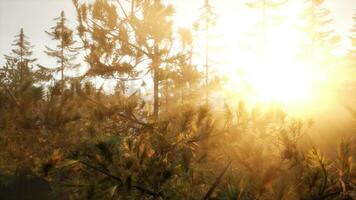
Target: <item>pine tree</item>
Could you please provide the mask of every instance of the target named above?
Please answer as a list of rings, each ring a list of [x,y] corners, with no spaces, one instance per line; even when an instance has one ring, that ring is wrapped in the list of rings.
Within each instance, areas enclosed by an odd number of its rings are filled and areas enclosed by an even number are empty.
[[[37,60],[36,58],[32,58],[33,53],[32,50],[33,47],[27,39],[27,37],[24,33],[23,29],[21,29],[19,35],[16,35],[15,37],[14,44],[13,42],[12,46],[16,47],[10,51],[12,52],[8,55],[5,55],[6,63],[4,67],[3,71],[5,71],[8,76],[12,77],[7,79],[12,81],[11,82],[21,85],[29,77],[31,69],[31,64]]]
[[[260,23],[261,23],[259,32],[261,37],[260,57],[264,60],[267,47],[267,39],[269,24],[276,21],[278,22],[281,21],[280,18],[269,13],[270,10],[279,8],[287,3],[287,0],[256,0],[258,1],[247,2],[246,5],[251,9],[257,9],[261,11],[262,15]]]
[[[307,0],[307,7],[302,17],[306,21],[303,29],[307,32],[309,40],[309,55],[313,58],[322,56],[329,53],[337,45],[339,41],[339,37],[335,35],[333,30],[327,27],[333,21],[330,17],[331,13],[329,9],[323,8],[324,0]]]
[[[189,59],[185,58],[182,58],[177,64],[175,73],[173,75],[173,81],[171,84],[174,89],[175,92],[180,91],[180,95],[176,95],[176,100],[180,96],[181,102],[183,105],[186,103],[186,99],[190,99],[190,103],[194,102],[194,98],[195,98],[197,94],[196,94],[200,89],[198,86],[200,82],[203,78],[197,69],[195,65],[189,63]]]
[[[209,62],[210,44],[209,46],[210,38],[210,31],[211,27],[215,24],[216,20],[216,14],[213,7],[210,3],[209,0],[205,0],[205,3],[203,7],[202,8],[202,15],[201,17],[204,23],[205,41],[205,77],[206,97],[206,104],[208,104],[209,100],[209,91],[208,87],[209,83]]]
[[[159,105],[159,87],[161,79],[160,74],[162,70],[161,69],[162,64],[164,63],[162,59],[165,55],[168,56],[173,38],[172,37],[172,23],[171,18],[174,12],[173,7],[169,6],[165,6],[161,1],[145,1],[143,5],[143,20],[135,20],[137,35],[145,40],[139,42],[139,44],[146,49],[146,52],[150,52],[151,55],[149,57],[151,61],[150,69],[152,73],[154,92],[153,90],[154,98],[154,118],[158,119]],[[152,45],[147,45],[147,41],[151,39],[153,40]]]
[[[198,85],[201,84],[202,78],[203,78],[198,70],[196,65],[192,62],[195,44],[197,39],[198,31],[198,25],[196,22],[192,27],[193,32],[188,28],[182,28],[178,31],[181,44],[181,50],[182,55],[176,62],[171,65],[166,65],[162,72],[162,83],[163,95],[165,98],[165,104],[166,110],[170,110],[175,106],[184,105],[187,97],[190,100],[196,96],[197,91],[201,89]],[[170,103],[171,99],[181,99],[179,104],[177,100],[175,103]]]
[[[24,33],[23,29],[21,29],[20,34],[15,36],[15,40],[13,44],[14,48],[9,55],[5,55],[6,64],[0,69],[0,86],[5,92],[12,105],[21,108],[21,113],[28,109],[31,109],[29,105],[30,104],[39,100],[42,99],[42,87],[38,84],[44,80],[43,71],[41,68],[37,68],[32,65],[37,59],[32,57],[32,49],[33,47],[27,39],[26,35]]]
[[[173,63],[182,56],[181,52],[174,52],[175,42],[173,38],[172,16],[174,11],[173,7],[165,5],[160,0],[129,1],[129,5],[123,5],[124,2],[118,1],[114,1],[110,2],[102,0],[96,0],[92,5],[83,4],[79,5],[78,0],[73,1],[77,11],[79,24],[78,31],[81,37],[85,47],[89,50],[88,56],[85,58],[91,67],[90,74],[111,78],[116,78],[121,81],[127,81],[138,78],[137,66],[145,61],[147,72],[150,73],[153,83],[153,118],[157,119],[158,117],[160,103],[159,95],[163,71],[162,67],[169,65]],[[132,8],[130,13],[124,8]]]
[[[198,70],[196,65],[194,65],[192,60],[194,51],[195,44],[197,41],[198,32],[199,26],[197,22],[192,25],[192,31],[185,29],[180,29],[180,35],[182,43],[182,47],[187,51],[186,54],[187,58],[182,58],[177,64],[177,70],[175,78],[175,82],[174,87],[178,90],[180,90],[180,95],[181,103],[184,104],[187,97],[191,100],[194,95],[198,89],[198,85],[201,83],[202,77]]]
[[[45,53],[49,56],[55,58],[59,65],[51,69],[57,72],[60,71],[61,83],[61,92],[63,92],[65,85],[65,77],[64,73],[66,70],[75,69],[79,67],[80,65],[73,62],[76,60],[78,54],[77,49],[73,46],[75,45],[74,34],[72,30],[66,24],[67,20],[64,11],[61,11],[60,17],[53,19],[56,21],[56,25],[51,28],[51,32],[45,31],[51,38],[51,39],[56,41],[57,43],[56,47],[53,49],[47,46]]]

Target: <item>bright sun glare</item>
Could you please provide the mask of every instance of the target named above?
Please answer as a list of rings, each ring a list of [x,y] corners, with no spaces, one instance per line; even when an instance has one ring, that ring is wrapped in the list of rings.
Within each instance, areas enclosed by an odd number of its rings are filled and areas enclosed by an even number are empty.
[[[284,106],[289,108],[303,105],[310,102],[314,97],[313,92],[318,81],[322,78],[322,74],[317,72],[317,67],[307,63],[307,58],[296,58],[298,47],[297,32],[291,27],[282,27],[278,29],[271,29],[268,40],[269,45],[266,48],[265,59],[256,59],[255,55],[245,59],[245,64],[241,67],[244,73],[240,74],[233,73],[235,68],[239,64],[232,62],[227,74],[228,80],[225,87],[227,93],[236,93],[236,89],[246,84],[243,96],[248,96],[249,99],[263,104],[275,103],[276,102]],[[239,51],[243,56],[243,50],[239,50],[235,48],[234,51]],[[227,31],[229,27],[225,27]]]
[[[246,15],[249,20],[243,19],[236,23],[236,19],[229,14],[229,9],[236,10],[225,7],[219,8],[225,11],[223,16],[221,16],[215,30],[211,31],[212,38],[217,37],[217,41],[210,40],[211,49],[217,46],[224,46],[223,52],[214,52],[217,60],[228,60],[223,64],[214,64],[216,71],[226,78],[224,89],[225,96],[230,96],[234,101],[241,97],[248,101],[266,105],[277,102],[287,109],[296,109],[314,106],[311,102],[318,102],[316,98],[320,101],[320,85],[323,85],[326,78],[325,70],[320,70],[317,64],[313,64],[308,54],[297,58],[299,51],[304,51],[300,43],[301,34],[305,34],[296,28],[295,24],[300,21],[299,16],[301,8],[297,6],[303,5],[296,2],[281,10],[280,16],[287,16],[281,26],[269,26],[266,37],[266,43],[264,59],[258,56],[261,46],[261,38],[258,31],[253,34],[241,31],[251,29],[251,25],[259,20],[258,12],[246,11],[246,8],[239,10],[240,15]],[[187,25],[187,20],[195,18],[192,16],[186,16],[188,12],[184,12],[181,16],[177,15],[177,23]],[[256,45],[248,50],[240,45],[245,42]],[[204,42],[202,42],[200,49],[196,50],[198,52],[204,52]],[[204,64],[204,58],[198,61],[202,67]],[[233,26],[237,23],[240,26]],[[251,50],[253,53],[246,53]]]
[[[252,88],[256,94],[262,102],[276,101],[285,104],[291,103],[303,100],[309,96],[312,83],[311,75],[309,71],[306,71],[306,69],[300,68],[293,64],[279,64],[272,62],[266,64],[259,67],[255,70],[251,70],[247,75],[247,80],[252,86]]]
[[[313,90],[321,74],[316,72],[316,67],[309,64],[304,59],[297,59],[296,57],[298,45],[297,40],[297,36],[293,28],[287,27],[281,27],[283,28],[273,30],[270,32],[269,43],[273,45],[266,47],[265,59],[263,61],[251,62],[248,63],[245,68],[245,82],[250,85],[251,92],[255,97],[258,102],[264,103],[277,102],[287,107],[305,103],[313,97]],[[234,78],[230,76],[229,80],[234,80]]]

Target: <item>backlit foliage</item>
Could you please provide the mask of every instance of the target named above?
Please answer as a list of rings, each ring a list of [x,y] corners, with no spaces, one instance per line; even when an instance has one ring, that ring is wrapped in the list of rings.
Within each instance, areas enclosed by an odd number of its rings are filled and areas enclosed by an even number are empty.
[[[0,189],[11,182],[9,176],[38,176],[44,178],[52,187],[52,199],[168,199],[277,200],[309,200],[356,199],[355,138],[345,137],[339,140],[339,146],[324,145],[313,137],[314,120],[292,117],[280,104],[265,105],[240,99],[231,103],[219,96],[222,80],[207,89],[205,69],[194,62],[194,54],[199,36],[199,23],[192,24],[191,28],[176,28],[173,19],[175,8],[159,0],[135,0],[129,1],[111,0],[97,0],[88,2],[72,1],[77,15],[77,28],[71,28],[67,23],[64,12],[56,19],[56,23],[47,34],[57,43],[53,49],[46,46],[46,55],[56,59],[58,67],[41,66],[32,55],[31,47],[22,29],[16,38],[12,53],[5,56],[5,65],[0,68]],[[329,67],[341,59],[346,67],[355,67],[355,26],[351,31],[351,50],[343,57],[333,57],[332,53],[338,40],[333,31],[320,31],[318,27],[329,25],[329,10],[320,8],[323,1],[309,0],[303,18],[306,22],[301,28],[308,29],[308,48],[301,48],[317,63],[327,63]],[[289,2],[260,0],[246,3],[253,10],[262,10],[264,14],[274,9],[279,9]],[[259,21],[264,24],[261,38],[266,37],[271,19],[279,21],[272,15],[263,15]],[[116,82],[116,87],[110,91],[102,85],[95,83],[97,79]],[[73,68],[86,68],[87,72],[77,76],[68,76]],[[268,51],[267,40],[258,47]],[[207,103],[204,98],[208,89],[210,97]],[[349,112],[356,116],[351,106]]]

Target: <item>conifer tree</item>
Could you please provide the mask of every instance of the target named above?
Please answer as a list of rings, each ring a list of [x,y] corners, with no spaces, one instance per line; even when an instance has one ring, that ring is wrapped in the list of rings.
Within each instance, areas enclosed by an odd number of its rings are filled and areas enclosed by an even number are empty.
[[[200,84],[203,77],[198,70],[196,65],[192,62],[194,47],[197,39],[198,31],[198,25],[196,22],[192,27],[193,32],[187,28],[182,28],[178,31],[182,49],[181,48],[182,55],[176,62],[171,65],[166,65],[162,73],[162,81],[164,81],[162,84],[162,89],[164,90],[165,104],[166,110],[173,108],[170,106],[178,106],[184,104],[187,97],[191,100],[196,96],[197,90],[197,86]],[[171,99],[180,99],[179,104],[177,100],[174,105],[169,103]]]
[[[148,65],[147,72],[150,73],[153,83],[153,117],[157,120],[159,109],[159,97],[160,83],[162,80],[162,66],[174,63],[178,58],[182,56],[181,52],[175,52],[175,43],[173,37],[172,16],[174,11],[173,7],[164,4],[158,0],[129,1],[130,5],[123,5],[124,2],[118,1],[114,1],[110,2],[102,0],[96,0],[92,5],[83,4],[79,5],[78,0],[73,0],[74,4],[77,10],[79,23],[78,30],[85,47],[89,50],[86,60],[91,65],[90,74],[102,75],[104,77],[115,78],[121,81],[126,81],[136,79],[138,75],[137,66],[145,61],[145,65]],[[126,9],[131,6],[131,13]]]
[[[185,104],[187,99],[187,98],[192,101],[190,103],[194,102],[194,98],[195,98],[197,94],[196,92],[199,91],[198,85],[203,78],[199,71],[197,69],[195,65],[191,64],[187,58],[183,58],[177,62],[175,71],[174,71],[172,80],[171,84],[171,88],[173,88],[176,93],[175,100],[179,98],[181,100],[181,104]],[[178,94],[180,90],[180,94],[178,96],[177,92]]]
[[[160,75],[161,71],[162,64],[164,64],[163,60],[164,56],[168,56],[170,52],[170,48],[172,44],[173,37],[172,22],[171,18],[174,12],[173,7],[169,6],[165,6],[161,1],[145,1],[143,4],[143,20],[135,20],[134,23],[136,26],[137,35],[142,38],[137,43],[144,48],[145,48],[146,52],[150,52],[151,65],[150,66],[153,78],[154,96],[154,118],[158,118],[159,106],[159,87],[161,79]],[[151,45],[147,43],[151,38],[153,42]]]
[[[10,54],[5,55],[5,65],[1,68],[0,73],[0,86],[10,101],[8,101],[12,106],[16,105],[16,108],[20,108],[22,113],[26,110],[30,110],[31,108],[30,104],[42,99],[43,93],[43,88],[38,84],[46,79],[45,72],[42,68],[37,68],[32,65],[37,59],[32,57],[32,49],[33,47],[27,39],[26,35],[24,33],[23,29],[20,29],[20,34],[15,36],[15,40],[12,46],[14,46],[14,49],[12,49]]]
[[[251,9],[257,9],[261,11],[262,15],[260,23],[260,30],[261,41],[260,56],[264,61],[265,53],[265,52],[267,48],[267,39],[269,24],[276,21],[278,22],[281,21],[279,17],[269,13],[270,10],[279,8],[287,3],[287,0],[259,0],[255,1],[248,1],[245,5]]]
[[[330,17],[331,13],[329,9],[323,7],[325,0],[307,0],[307,7],[302,16],[306,22],[303,28],[308,34],[309,42],[309,55],[313,57],[319,57],[328,53],[337,45],[339,41],[339,37],[335,35],[334,30],[327,27],[333,21]]]
[[[202,8],[202,14],[201,18],[202,18],[204,23],[205,41],[205,76],[206,96],[206,103],[208,103],[209,99],[209,91],[208,87],[209,83],[209,57],[210,47],[209,43],[210,39],[210,30],[211,28],[214,24],[216,20],[216,14],[213,7],[210,3],[209,0],[205,0],[204,6]]]
[[[21,85],[29,77],[31,69],[31,64],[37,60],[36,58],[32,58],[33,53],[32,50],[33,47],[27,39],[27,37],[24,32],[21,28],[19,35],[16,35],[15,38],[14,42],[12,45],[14,48],[9,55],[5,55],[6,63],[4,67],[3,71],[7,74],[7,79],[14,83]]]
[[[57,44],[55,48],[51,48],[47,46],[45,53],[49,56],[55,58],[58,65],[52,69],[56,72],[60,72],[61,82],[60,87],[62,93],[65,86],[65,77],[64,73],[66,70],[75,69],[81,65],[74,63],[74,62],[78,54],[77,49],[73,46],[75,45],[74,34],[72,30],[66,24],[67,20],[64,11],[62,11],[59,17],[55,18],[56,25],[52,27],[50,32],[46,31],[46,33],[50,36],[52,40],[56,40]]]
[[[200,82],[202,77],[199,72],[196,65],[194,65],[192,59],[193,59],[194,47],[197,39],[198,31],[198,27],[199,29],[198,23],[194,23],[192,27],[192,31],[183,28],[179,30],[179,34],[181,38],[183,51],[185,51],[186,57],[182,57],[176,64],[173,76],[173,83],[170,83],[174,89],[175,93],[175,99],[181,99],[181,104],[184,104],[187,97],[191,100],[193,95],[196,91],[197,88],[195,88]]]

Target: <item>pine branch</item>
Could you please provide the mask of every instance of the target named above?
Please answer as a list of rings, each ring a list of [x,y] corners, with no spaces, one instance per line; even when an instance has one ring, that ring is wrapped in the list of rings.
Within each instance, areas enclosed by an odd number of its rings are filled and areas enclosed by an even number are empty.
[[[118,177],[109,173],[110,172],[106,172],[106,171],[94,166],[83,161],[80,161],[78,162],[92,169],[105,175],[108,177],[113,179],[121,183],[123,182],[121,180],[120,177]]]
[[[90,21],[96,26],[100,28],[113,37],[118,38],[120,41],[125,43],[139,51],[145,55],[151,58],[152,56],[151,54],[143,50],[139,47],[134,44],[130,43],[129,41],[125,40],[119,36],[106,29],[97,23],[93,20],[89,18],[87,19]]]
[[[102,174],[116,181],[117,181],[122,184],[122,179],[121,181],[120,177],[114,175],[108,172],[90,164],[83,161],[80,161],[78,162]],[[132,186],[141,192],[147,194],[151,196],[157,197],[161,197],[163,196],[162,193],[157,193],[150,190],[137,185]]]
[[[149,195],[155,197],[161,197],[163,196],[162,193],[156,193],[152,191],[137,185],[134,185],[136,186],[132,186],[141,192]]]
[[[0,82],[0,86],[3,87],[3,88],[13,101],[16,105],[18,108],[20,106],[16,98],[12,93],[6,86],[5,84],[4,86],[4,84]]]
[[[119,115],[118,116],[122,118],[132,122],[139,125],[143,126],[147,128],[151,128],[155,127],[153,125],[155,124],[143,122],[137,119],[136,116],[133,115],[133,113],[130,113],[131,116],[135,116],[133,118],[122,113],[119,112],[115,114]],[[89,98],[88,99],[89,101],[97,105],[104,107],[106,109],[110,109],[105,106],[106,105],[101,104],[93,99]]]
[[[222,177],[223,177],[227,170],[230,166],[232,162],[230,161],[219,176],[218,176],[216,180],[205,195],[204,196],[202,199],[203,200],[208,200],[213,193],[214,191],[221,181]]]

